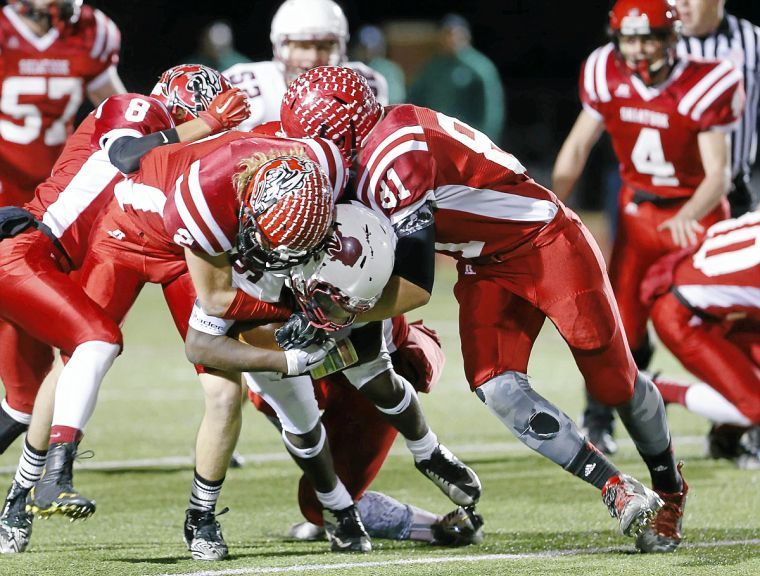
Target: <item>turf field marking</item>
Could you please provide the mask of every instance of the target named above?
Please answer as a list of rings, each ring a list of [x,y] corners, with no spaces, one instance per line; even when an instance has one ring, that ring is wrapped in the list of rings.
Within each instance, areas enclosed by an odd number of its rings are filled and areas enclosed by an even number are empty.
[[[109,471],[125,469],[145,469],[167,467],[191,466],[195,463],[192,455],[185,456],[172,456],[142,459],[77,462],[74,468],[82,470],[105,470]],[[476,454],[518,453],[531,453],[523,444],[516,442],[494,442],[487,443],[446,445],[459,456],[470,456]],[[284,449],[279,452],[242,455],[246,462],[257,463],[263,463],[279,461],[288,461],[292,460]],[[683,436],[672,439],[678,445],[699,445],[705,442],[704,436]],[[404,446],[393,447],[389,455],[396,456],[405,456],[409,453]],[[16,472],[16,465],[0,467],[0,474],[9,474]],[[617,442],[624,447],[633,447],[633,443],[626,438]]]
[[[623,550],[628,551],[627,547],[607,547],[560,550],[551,550],[542,552],[530,553],[467,555],[460,555],[379,561],[312,564],[305,564],[276,567],[255,567],[204,571],[188,573],[167,573],[159,576],[226,576],[256,574],[275,574],[279,573],[362,568],[438,564],[455,563],[469,563],[487,561],[510,560],[527,560],[544,559],[551,557],[576,556],[617,552]],[[681,547],[686,549],[723,547],[743,545],[760,545],[760,539],[747,539],[743,540],[730,540],[707,542],[684,543]]]

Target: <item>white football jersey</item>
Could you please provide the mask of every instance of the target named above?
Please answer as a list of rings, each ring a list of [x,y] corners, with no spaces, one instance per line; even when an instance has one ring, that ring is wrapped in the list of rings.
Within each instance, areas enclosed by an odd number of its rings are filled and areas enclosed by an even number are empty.
[[[279,120],[281,102],[287,87],[282,67],[276,61],[264,61],[260,62],[239,63],[222,72],[232,85],[239,88],[247,94],[249,100],[251,113],[248,119],[239,125],[238,129],[244,131],[250,130],[257,126],[267,122]],[[363,75],[367,80],[378,101],[384,106],[388,105],[388,89],[387,82],[384,76],[375,70],[360,62],[346,62],[346,66]]]

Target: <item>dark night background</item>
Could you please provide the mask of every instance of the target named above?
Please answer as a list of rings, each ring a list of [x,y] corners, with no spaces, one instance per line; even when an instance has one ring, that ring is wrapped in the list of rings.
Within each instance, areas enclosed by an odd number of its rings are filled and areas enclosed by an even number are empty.
[[[491,58],[500,70],[507,97],[507,123],[503,145],[529,167],[534,176],[545,183],[554,158],[578,111],[577,80],[582,61],[594,48],[606,40],[607,14],[613,0],[516,0],[459,2],[448,0],[337,0],[346,13],[351,32],[364,24],[380,24],[394,20],[437,20],[447,12],[456,12],[466,17],[471,24],[474,46]],[[173,0],[84,0],[101,9],[117,23],[122,32],[121,76],[129,90],[141,92],[149,90],[162,69],[181,62],[195,50],[199,33],[211,20],[227,20],[233,28],[236,48],[254,61],[271,58],[269,31],[271,19],[281,0],[244,1],[238,0],[177,1]],[[727,0],[727,11],[760,24],[760,0]]]

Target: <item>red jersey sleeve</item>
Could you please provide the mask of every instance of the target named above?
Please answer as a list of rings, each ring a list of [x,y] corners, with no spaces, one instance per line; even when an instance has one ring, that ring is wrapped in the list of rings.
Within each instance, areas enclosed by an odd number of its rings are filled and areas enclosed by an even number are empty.
[[[745,99],[741,71],[728,60],[719,61],[691,61],[692,78],[686,91],[682,94],[677,108],[679,113],[695,124],[700,132],[711,130],[731,130],[743,113]]]
[[[699,124],[702,131],[713,130],[732,130],[743,114],[745,102],[745,94],[742,82],[742,77],[739,69],[735,69],[725,77],[725,89],[720,85],[717,90],[722,90],[713,103],[702,112],[699,118]]]
[[[90,143],[94,149],[102,148],[107,151],[112,143],[123,136],[139,137],[173,127],[173,121],[168,111],[163,104],[154,98],[132,93],[111,96],[103,102],[95,112],[95,126]]]
[[[608,72],[614,58],[614,45],[610,43],[593,51],[582,65],[579,80],[579,94],[582,106],[589,114],[602,121],[604,103],[611,101]]]
[[[382,131],[372,135],[371,140],[362,152],[370,157],[358,176],[357,195],[362,202],[388,217],[394,225],[418,209],[427,201],[435,187],[435,176],[438,172],[435,159],[429,149],[429,145],[423,127],[417,123],[416,118],[403,111],[397,122],[390,122]],[[410,122],[414,118],[414,123]]]

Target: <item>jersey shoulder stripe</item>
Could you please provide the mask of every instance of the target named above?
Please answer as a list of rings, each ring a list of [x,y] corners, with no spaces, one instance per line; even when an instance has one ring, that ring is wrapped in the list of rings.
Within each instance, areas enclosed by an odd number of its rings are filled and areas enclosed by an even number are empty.
[[[678,105],[677,110],[681,115],[694,117],[695,113],[701,116],[701,112],[707,107],[699,102],[710,94],[711,99],[710,103],[733,84],[741,80],[741,73],[727,60],[723,60],[715,63],[716,65],[708,72],[690,89],[684,94]],[[727,82],[722,79],[728,77],[732,78]],[[692,63],[691,65],[699,66],[700,64]]]

